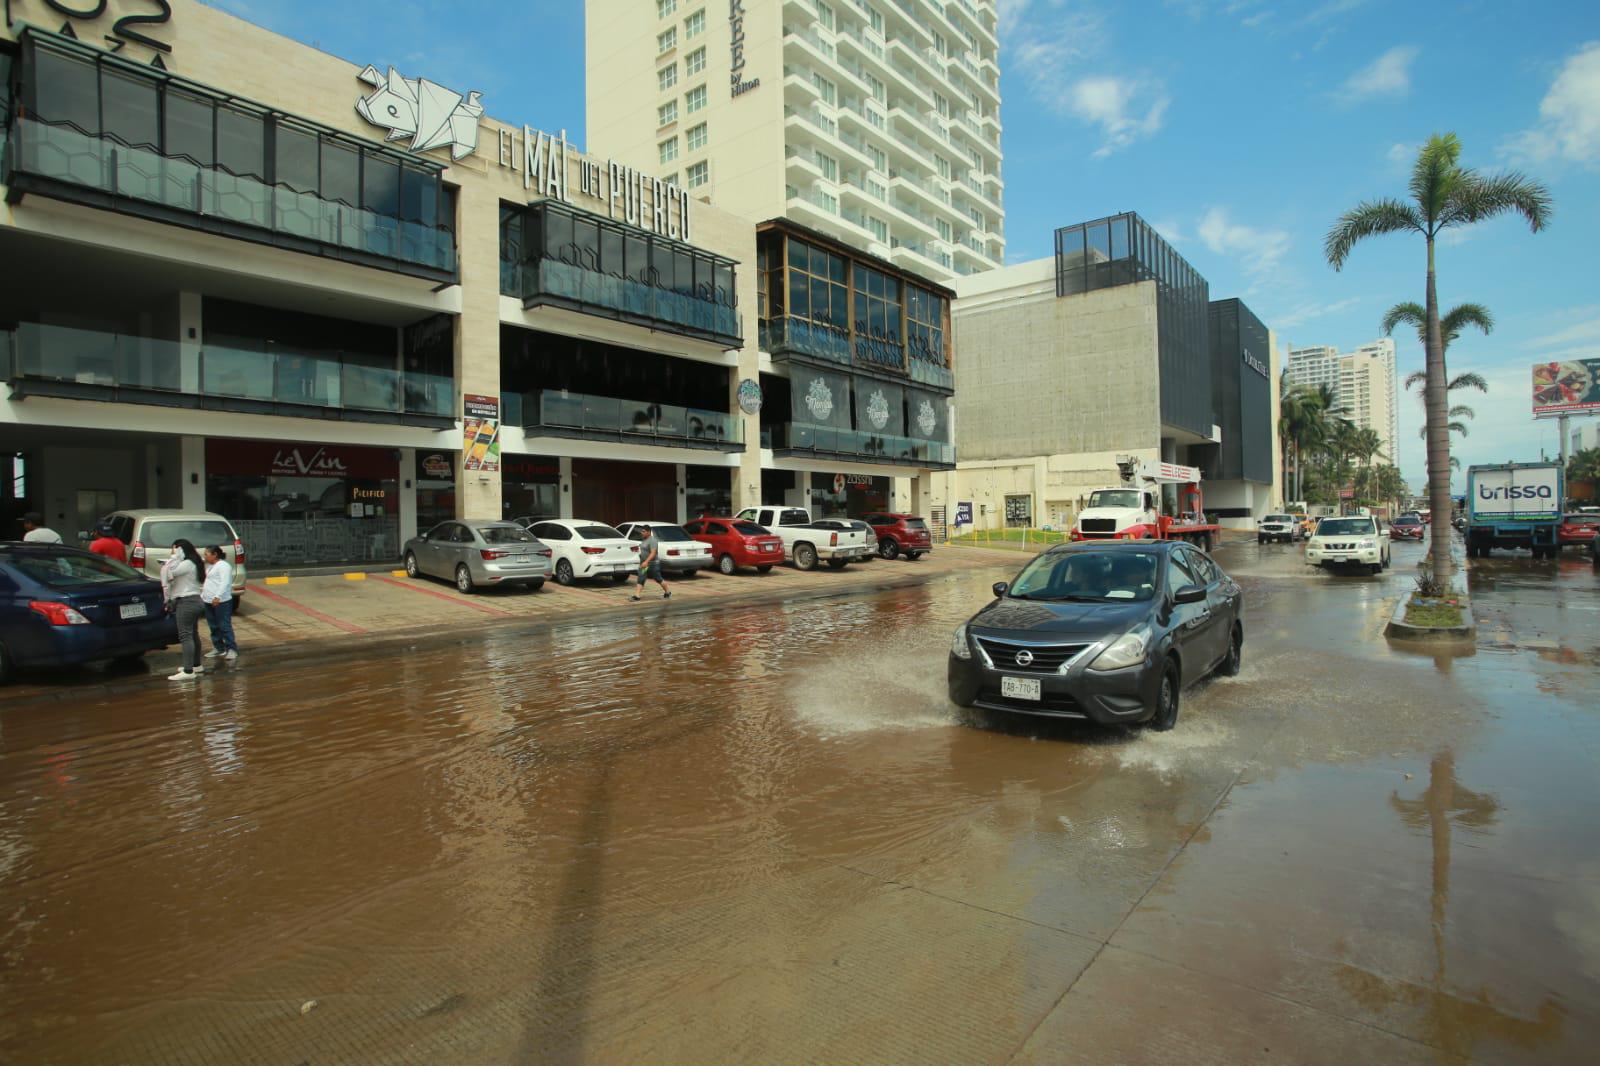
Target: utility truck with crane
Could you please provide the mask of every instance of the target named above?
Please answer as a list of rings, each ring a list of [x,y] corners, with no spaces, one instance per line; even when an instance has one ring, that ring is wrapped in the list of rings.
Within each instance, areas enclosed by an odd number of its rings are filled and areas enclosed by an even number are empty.
[[[1123,484],[1094,490],[1089,496],[1088,505],[1073,524],[1070,537],[1073,541],[1116,539],[1121,540],[1158,539],[1189,541],[1208,551],[1214,546],[1221,532],[1220,526],[1206,522],[1200,485],[1201,476],[1199,468],[1161,461],[1151,461],[1124,455],[1118,457],[1116,465]],[[1179,485],[1179,515],[1175,517],[1161,513],[1161,485]]]

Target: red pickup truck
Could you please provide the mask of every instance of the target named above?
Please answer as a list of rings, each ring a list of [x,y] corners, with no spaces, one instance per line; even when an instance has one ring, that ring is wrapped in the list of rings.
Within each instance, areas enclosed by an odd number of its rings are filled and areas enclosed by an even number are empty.
[[[890,513],[872,513],[861,516],[861,520],[871,526],[877,539],[879,556],[892,560],[903,554],[907,559],[913,560],[931,551],[931,537],[923,519],[914,515]]]

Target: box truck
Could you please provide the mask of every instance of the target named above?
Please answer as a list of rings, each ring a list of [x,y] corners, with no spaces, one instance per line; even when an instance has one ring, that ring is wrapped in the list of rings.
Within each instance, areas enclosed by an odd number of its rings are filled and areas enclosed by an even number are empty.
[[[1468,556],[1487,557],[1494,548],[1528,548],[1536,558],[1554,558],[1560,548],[1556,533],[1561,522],[1564,497],[1564,469],[1557,463],[1510,463],[1471,466],[1467,473],[1466,532]]]

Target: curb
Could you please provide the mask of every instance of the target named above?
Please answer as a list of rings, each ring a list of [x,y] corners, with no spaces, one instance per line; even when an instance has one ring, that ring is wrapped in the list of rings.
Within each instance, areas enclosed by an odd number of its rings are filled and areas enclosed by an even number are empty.
[[[1404,620],[1409,593],[1400,598],[1384,631],[1387,637],[1410,640],[1433,641],[1451,641],[1474,639],[1476,630],[1475,619],[1469,604],[1464,602],[1461,606],[1463,625],[1450,627],[1434,627],[1414,625]]]

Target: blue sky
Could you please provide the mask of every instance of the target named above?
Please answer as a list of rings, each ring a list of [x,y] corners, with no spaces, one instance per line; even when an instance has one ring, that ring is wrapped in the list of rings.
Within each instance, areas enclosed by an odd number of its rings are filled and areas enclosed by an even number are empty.
[[[1555,426],[1529,417],[1529,363],[1553,358],[1600,357],[1600,271],[1593,253],[1600,212],[1600,8],[1592,3],[1390,3],[1383,0],[1103,0],[1000,0],[1008,260],[1016,262],[1050,254],[1053,227],[1132,209],[1157,226],[1210,281],[1213,298],[1238,295],[1288,342],[1350,347],[1377,337],[1383,310],[1401,299],[1422,302],[1425,262],[1421,240],[1394,235],[1359,246],[1341,274],[1322,260],[1321,238],[1336,216],[1365,197],[1402,194],[1416,144],[1432,132],[1454,130],[1464,143],[1464,163],[1483,170],[1517,168],[1549,184],[1556,204],[1552,226],[1536,236],[1511,219],[1488,223],[1449,239],[1439,251],[1440,303],[1484,302],[1498,319],[1491,337],[1465,336],[1451,350],[1451,371],[1476,370],[1490,380],[1491,392],[1466,397],[1478,416],[1455,451],[1464,463],[1534,458],[1559,449]],[[216,0],[217,5],[354,62],[395,65],[449,85],[482,89],[489,114],[583,137],[583,5],[577,0],[421,3],[361,4],[328,0]],[[1421,480],[1420,404],[1402,394],[1400,466],[1414,484]],[[1422,354],[1415,337],[1399,336],[1400,374],[1421,367]]]

